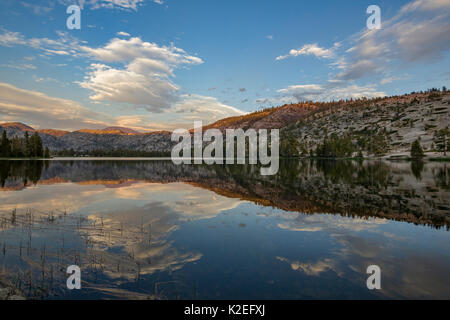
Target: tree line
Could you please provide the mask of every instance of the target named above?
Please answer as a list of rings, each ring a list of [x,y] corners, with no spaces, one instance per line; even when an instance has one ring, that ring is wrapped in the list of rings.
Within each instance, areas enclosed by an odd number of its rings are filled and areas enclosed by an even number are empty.
[[[80,151],[72,149],[64,149],[55,152],[55,155],[61,157],[80,157],[84,156],[99,157],[171,157],[171,151],[148,151],[136,150],[114,149],[112,150],[98,149],[87,151]]]
[[[6,131],[3,131],[0,143],[0,157],[5,158],[50,158],[50,151],[48,147],[43,147],[42,139],[37,132],[30,136],[26,131],[24,137],[19,137],[15,136],[11,138],[7,137]]]

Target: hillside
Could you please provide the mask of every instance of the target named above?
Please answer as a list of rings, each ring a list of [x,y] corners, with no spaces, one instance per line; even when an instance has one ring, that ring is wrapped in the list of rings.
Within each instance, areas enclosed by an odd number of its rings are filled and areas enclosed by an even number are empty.
[[[308,154],[323,142],[324,137],[347,137],[351,140],[355,153],[360,151],[365,155],[396,155],[409,154],[412,142],[418,139],[425,152],[443,151],[438,145],[437,134],[443,130],[448,129],[450,124],[450,93],[433,92],[435,93],[417,93],[401,96],[378,99],[349,102],[312,113],[303,119],[284,127],[281,136],[293,138],[298,142],[298,149],[300,154]]]
[[[123,127],[111,126],[113,127],[109,127],[102,129],[98,130],[88,129],[83,129],[76,131],[78,132],[94,134],[98,134],[105,135],[103,134],[123,135],[141,135],[142,133],[132,129]]]
[[[14,123],[6,123],[0,124],[0,133],[6,130],[8,138],[16,137],[23,137],[26,132],[38,132],[43,142],[44,147],[48,147],[53,153],[60,151],[73,149],[77,153],[89,152],[96,150],[124,150],[148,152],[166,152],[170,151],[173,144],[170,139],[170,132],[166,132],[160,131],[156,132],[140,133],[129,128],[115,127],[109,127],[104,129],[94,130],[84,129],[72,132],[52,129],[46,129],[36,130],[31,127],[21,123],[16,122]]]
[[[323,151],[324,139],[344,150],[346,156],[364,155],[369,156],[402,155],[409,154],[412,142],[419,139],[422,147],[427,155],[438,156],[437,151],[443,151],[443,144],[439,137],[450,126],[450,92],[435,90],[382,98],[333,101],[334,102],[305,102],[270,108],[241,116],[226,118],[204,127],[203,129],[216,128],[220,130],[241,128],[266,129],[276,128],[281,129],[281,155],[286,156],[296,156],[317,155],[318,148]],[[53,151],[68,150],[72,149],[78,152],[89,152],[95,150],[127,150],[151,152],[169,152],[174,144],[170,138],[171,132],[163,131],[142,133],[129,128],[111,127],[96,130],[84,129],[72,132],[50,129],[35,130],[21,122],[0,124],[0,132],[6,130],[8,137],[23,136],[26,131],[32,132],[37,131],[43,140],[43,144]]]
[[[298,104],[285,105],[275,108],[270,108],[244,115],[222,119],[212,124],[203,127],[203,130],[214,128],[221,130],[241,128],[245,130],[250,128],[257,129],[282,128],[288,124],[304,118],[319,108],[317,105],[310,103],[300,103]]]

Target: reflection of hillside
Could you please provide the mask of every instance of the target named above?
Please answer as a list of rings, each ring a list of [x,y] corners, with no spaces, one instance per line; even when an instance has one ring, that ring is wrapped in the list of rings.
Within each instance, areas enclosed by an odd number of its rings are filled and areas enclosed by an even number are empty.
[[[130,185],[137,181],[165,183],[174,182],[183,182],[211,190],[226,197],[247,200],[266,206],[274,206],[284,210],[311,213],[336,213],[348,216],[373,216],[421,224],[427,224],[438,227],[450,225],[449,169],[444,163],[423,163],[368,161],[361,163],[353,161],[311,161],[281,161],[279,173],[274,176],[260,176],[258,167],[249,165],[207,166],[177,166],[168,161],[52,161],[42,169],[31,169],[26,167],[37,165],[30,162],[16,162],[8,169],[2,165],[2,183],[6,189],[20,188],[21,174],[25,176],[27,180],[45,184],[67,182],[83,184],[100,184],[117,188]]]

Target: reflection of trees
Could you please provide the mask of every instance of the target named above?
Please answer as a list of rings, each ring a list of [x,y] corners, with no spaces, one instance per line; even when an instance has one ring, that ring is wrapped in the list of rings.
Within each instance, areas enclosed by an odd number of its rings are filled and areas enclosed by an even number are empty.
[[[281,159],[278,173],[273,176],[260,176],[260,165],[175,165],[170,161],[108,161],[51,161],[49,167],[42,171],[42,162],[11,162],[1,168],[2,185],[5,180],[22,178],[26,181],[36,182],[39,178],[48,181],[53,180],[100,183],[136,181],[157,182],[188,182],[231,198],[240,198],[290,211],[297,211],[309,213],[320,212],[338,213],[344,215],[373,216],[438,226],[449,225],[448,198],[443,192],[449,188],[449,173],[445,164],[434,163],[432,170],[424,171],[425,163],[417,162],[392,164],[385,161],[321,160],[297,160]],[[413,181],[422,180],[422,184],[412,185],[408,175],[415,175]],[[433,175],[426,175],[427,171]],[[115,183],[117,187],[121,184]]]
[[[49,166],[49,161],[33,160],[27,161],[1,161],[0,178],[1,186],[4,187],[7,181],[22,181],[25,187],[29,181],[34,184],[35,184],[40,180],[44,165],[47,169]]]
[[[437,174],[435,174],[434,178],[437,186],[446,190],[450,190],[450,168],[447,168],[447,164],[443,164],[443,167],[438,169],[438,170]]]
[[[411,170],[416,179],[420,181],[422,179],[421,175],[424,168],[424,163],[420,159],[416,159],[412,161],[411,162]]]

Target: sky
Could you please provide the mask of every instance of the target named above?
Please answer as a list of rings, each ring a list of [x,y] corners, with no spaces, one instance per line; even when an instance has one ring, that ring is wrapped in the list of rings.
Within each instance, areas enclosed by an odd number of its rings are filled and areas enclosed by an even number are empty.
[[[0,4],[0,122],[20,121],[36,128],[75,130],[84,128],[97,129],[109,126],[122,126],[144,131],[192,128],[195,120],[201,120],[205,124],[227,117],[241,115],[267,107],[308,100],[323,101],[402,94],[434,87],[450,86],[450,0],[361,0],[317,1],[283,0],[276,1],[262,0],[53,0],[2,0]],[[81,29],[68,29],[66,22],[70,15],[65,11],[73,3],[81,8]],[[368,29],[366,22],[371,14],[365,11],[371,5],[379,6],[381,14],[381,29]]]

